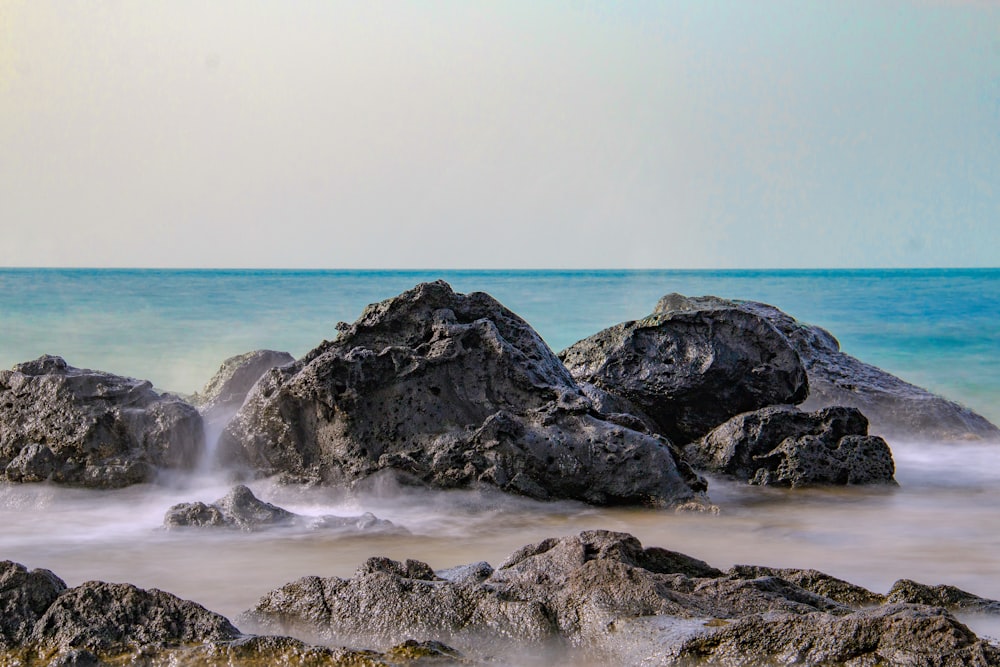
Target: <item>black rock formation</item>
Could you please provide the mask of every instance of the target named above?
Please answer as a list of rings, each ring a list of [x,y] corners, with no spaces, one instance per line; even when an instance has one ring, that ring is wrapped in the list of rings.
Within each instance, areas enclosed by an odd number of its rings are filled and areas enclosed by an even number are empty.
[[[158,468],[191,469],[203,447],[202,421],[195,408],[174,395],[156,393],[149,382],[101,372],[70,367],[61,357],[44,356],[36,360],[15,365],[11,371],[0,371],[0,471],[10,481],[29,482],[47,479],[64,484],[103,488],[114,488],[152,480]]]
[[[405,481],[448,488],[485,484],[540,499],[569,498],[595,503],[682,503],[697,497],[705,485],[673,453],[667,441],[600,418],[563,365],[528,324],[485,293],[457,294],[443,281],[422,284],[394,298],[369,306],[354,325],[340,324],[337,340],[323,343],[296,363],[267,371],[219,440],[222,457],[266,475],[281,473],[295,479],[353,482],[383,470],[392,470]]]

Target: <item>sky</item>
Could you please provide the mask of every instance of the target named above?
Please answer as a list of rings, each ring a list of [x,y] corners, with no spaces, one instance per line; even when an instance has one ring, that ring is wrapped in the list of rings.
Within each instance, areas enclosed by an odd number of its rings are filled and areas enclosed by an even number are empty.
[[[1000,267],[1000,1],[927,0],[581,1],[323,1],[201,0],[144,1],[0,0],[0,266],[328,268],[745,268]]]

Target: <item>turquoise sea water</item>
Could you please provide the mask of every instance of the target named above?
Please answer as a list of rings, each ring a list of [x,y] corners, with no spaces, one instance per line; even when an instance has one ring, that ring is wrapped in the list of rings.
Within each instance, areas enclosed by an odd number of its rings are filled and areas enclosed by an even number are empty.
[[[0,269],[0,369],[45,353],[62,355],[73,365],[149,379],[159,388],[185,393],[201,387],[226,357],[261,347],[288,351],[298,357],[335,332],[335,322],[356,320],[365,305],[388,298],[420,282],[443,278],[459,291],[487,291],[527,320],[556,351],[611,324],[647,315],[661,295],[670,292],[759,300],[775,305],[801,320],[826,327],[839,339],[845,351],[968,406],[1000,423],[1000,269],[970,270],[651,271],[341,271]]]

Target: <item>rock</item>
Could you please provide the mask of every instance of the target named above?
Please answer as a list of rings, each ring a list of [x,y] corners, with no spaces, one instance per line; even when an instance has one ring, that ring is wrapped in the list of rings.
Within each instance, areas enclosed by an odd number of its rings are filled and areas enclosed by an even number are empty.
[[[309,645],[291,637],[252,636],[232,642],[203,644],[185,652],[172,652],[171,658],[175,661],[168,664],[195,665],[209,667],[217,665],[256,667],[267,665],[286,665],[300,667],[394,667],[400,665],[419,667],[427,665],[458,665],[469,664],[458,652],[439,642],[408,640],[381,653],[369,650],[358,650]]]
[[[809,398],[800,406],[808,411],[838,405],[856,407],[868,417],[875,432],[894,438],[905,439],[949,441],[976,440],[1000,441],[1000,429],[978,414],[958,404],[907,382],[887,372],[842,352],[836,338],[824,329],[802,323],[773,306],[758,302],[721,299],[717,297],[688,297],[672,294],[663,297],[654,312],[668,312],[693,308],[701,310],[738,308],[765,318],[782,333],[798,353],[806,369],[810,389]]]
[[[894,465],[889,447],[881,437],[867,435],[868,425],[864,416],[856,408],[832,407],[812,413],[803,412],[791,406],[773,406],[736,416],[684,449],[691,464],[698,468],[728,475],[754,484],[798,487],[813,484],[849,484],[894,483]]]
[[[170,508],[164,516],[165,528],[194,527],[221,527],[252,531],[281,526],[307,528],[313,530],[334,530],[356,532],[406,532],[388,520],[379,519],[369,512],[355,517],[328,515],[314,517],[299,515],[257,499],[249,488],[243,485],[237,485],[227,495],[211,504],[199,502],[178,504]]]
[[[242,404],[255,383],[270,369],[294,362],[294,357],[289,353],[270,350],[257,350],[231,357],[225,360],[218,370],[201,391],[192,396],[192,401],[199,409],[206,420],[222,417],[231,417]]]
[[[35,624],[48,608],[66,588],[65,583],[52,572],[42,569],[29,571],[22,565],[9,561],[0,561],[0,650],[8,650],[24,644],[28,639]]]
[[[935,667],[983,666],[1000,664],[1000,650],[979,639],[974,633],[943,610],[924,606],[888,605],[884,607],[860,610],[845,616],[833,616],[821,613],[792,614],[784,613],[756,614],[723,624],[710,634],[688,640],[677,654],[681,660],[706,661],[710,664],[755,667],[767,659],[766,664],[843,665],[857,666],[878,665],[905,665]]]
[[[575,537],[552,538],[519,549],[495,570],[482,563],[441,571],[448,579],[436,576],[426,564],[417,561],[397,562],[385,558],[369,559],[351,579],[307,577],[269,593],[241,617],[242,622],[272,632],[294,631],[328,641],[344,639],[381,646],[405,634],[450,643],[471,658],[561,648],[585,663],[638,664],[730,664],[919,665],[1000,664],[1000,649],[982,641],[940,606],[886,603],[884,597],[816,571],[739,566],[725,574],[697,559],[664,549],[643,547],[632,535],[588,530]]]
[[[643,420],[650,419],[658,431],[677,443],[689,443],[736,414],[770,405],[802,402],[808,394],[807,374],[798,356],[784,336],[762,317],[734,307],[661,311],[640,320],[614,325],[563,350],[559,355],[577,382],[588,383],[615,398],[597,401],[604,411],[631,413]]]
[[[114,488],[152,480],[158,468],[191,469],[203,445],[202,423],[196,409],[175,396],[155,393],[150,383],[97,371],[73,368],[59,357],[43,356],[37,360],[16,365],[9,371],[0,371],[0,469],[8,480],[18,482],[40,481],[46,479],[63,484],[102,488]]]
[[[485,293],[457,294],[443,281],[422,284],[394,298],[369,306],[354,325],[340,324],[337,340],[324,343],[296,363],[267,371],[221,437],[219,447],[224,460],[266,475],[281,473],[290,479],[351,483],[388,469],[405,482],[452,488],[483,484],[539,499],[568,498],[599,504],[639,503],[658,504],[682,503],[699,497],[705,483],[676,459],[668,441],[601,419],[561,363],[528,324]]]
[[[945,585],[929,586],[905,579],[895,581],[886,597],[891,602],[921,604],[942,607],[952,611],[996,614],[1000,614],[1000,601],[982,598],[952,586]]]

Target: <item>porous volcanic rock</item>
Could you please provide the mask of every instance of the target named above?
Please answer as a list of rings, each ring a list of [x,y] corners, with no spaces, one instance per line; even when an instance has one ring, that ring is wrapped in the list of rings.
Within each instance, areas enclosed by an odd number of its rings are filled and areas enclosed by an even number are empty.
[[[35,624],[48,608],[66,588],[65,583],[50,571],[42,569],[29,570],[22,565],[11,561],[0,561],[0,650],[12,649],[24,644],[30,636]]]
[[[730,300],[712,296],[688,297],[677,294],[663,296],[653,313],[668,313],[737,308],[764,318],[783,334],[799,355],[808,375],[809,398],[800,406],[807,411],[832,406],[847,406],[859,408],[870,420],[873,431],[891,438],[947,441],[983,440],[1000,442],[1000,429],[980,415],[960,405],[912,384],[841,351],[839,342],[831,333],[820,327],[802,323],[774,306],[754,301]]]
[[[256,382],[270,369],[294,362],[294,357],[286,352],[270,350],[256,350],[226,359],[202,390],[191,397],[192,402],[197,406],[206,420],[231,417],[241,405]]]
[[[611,412],[629,412],[654,423],[658,431],[678,443],[689,443],[736,414],[775,404],[794,404],[805,400],[809,389],[805,369],[786,338],[765,319],[735,307],[659,312],[642,319],[614,325],[572,345],[558,354],[576,381],[593,385],[611,396],[600,399],[601,409]]]
[[[63,484],[103,488],[113,488],[152,480],[158,468],[189,469],[193,467],[203,446],[202,421],[195,408],[176,396],[156,393],[149,382],[70,366],[60,357],[44,356],[36,360],[15,365],[11,371],[0,371],[0,470],[8,480],[18,482],[50,480]]]
[[[756,484],[794,487],[815,484],[851,484],[894,483],[894,465],[890,449],[882,438],[868,435],[868,422],[856,408],[829,407],[810,414],[791,406],[771,406],[736,416],[685,448],[688,459],[696,468],[717,472]]]
[[[405,532],[403,529],[370,513],[349,517],[331,515],[315,516],[299,515],[260,500],[244,485],[237,485],[225,496],[210,504],[200,502],[184,503],[173,506],[165,513],[164,524],[166,528],[191,527],[219,527],[232,528],[248,531],[255,531],[275,527],[302,527],[314,530],[323,530],[349,532]]]
[[[538,499],[571,498],[598,504],[625,503],[667,504],[688,502],[705,489],[703,481],[676,459],[668,441],[601,419],[563,365],[526,322],[485,293],[456,294],[446,282],[424,283],[398,296],[368,307],[354,325],[340,324],[337,340],[324,343],[295,363],[266,372],[220,438],[219,449],[224,461],[243,465],[264,475],[280,473],[294,479],[352,482],[388,469],[404,481],[448,488],[485,484]]]
[[[690,556],[658,548],[644,548],[632,535],[590,530],[573,537],[553,538],[521,548],[494,570],[484,563],[445,571],[452,579],[439,578],[425,562],[369,559],[351,579],[306,577],[269,593],[241,617],[241,623],[271,632],[292,632],[341,641],[344,637],[381,647],[404,635],[448,642],[470,656],[515,654],[526,646],[532,651],[561,649],[585,662],[608,664],[757,664],[860,665],[893,664],[922,665],[1000,664],[1000,649],[983,641],[940,606],[886,602],[884,597],[816,571],[739,566],[726,574]]]

